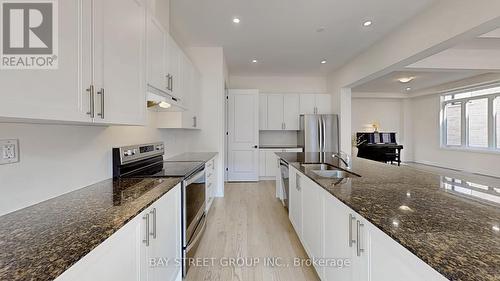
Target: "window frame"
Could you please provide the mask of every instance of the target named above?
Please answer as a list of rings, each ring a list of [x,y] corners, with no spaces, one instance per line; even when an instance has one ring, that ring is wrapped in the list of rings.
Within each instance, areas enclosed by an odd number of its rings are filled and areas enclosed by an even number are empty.
[[[500,82],[495,82],[495,83],[474,87],[464,88],[457,90],[447,91],[440,94],[440,146],[445,149],[455,149],[467,151],[476,151],[500,153],[500,147],[497,147],[497,140],[499,132],[496,131],[497,123],[497,116],[500,112],[495,112],[495,99],[500,98],[500,88],[493,93],[484,95],[453,99],[454,95],[500,87]],[[488,121],[488,147],[475,147],[469,145],[469,117],[467,111],[467,102],[480,99],[487,99],[488,101],[487,109]],[[461,145],[447,145],[447,132],[446,105],[460,102],[461,110]],[[452,95],[452,99],[446,100],[446,97]]]

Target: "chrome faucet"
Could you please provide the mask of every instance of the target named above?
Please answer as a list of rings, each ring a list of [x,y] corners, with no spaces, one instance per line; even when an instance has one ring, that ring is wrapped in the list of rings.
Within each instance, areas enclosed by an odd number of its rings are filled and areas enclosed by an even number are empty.
[[[341,152],[337,154],[333,154],[332,157],[337,158],[344,163],[347,169],[349,170],[351,169],[350,158],[348,154],[343,152]]]

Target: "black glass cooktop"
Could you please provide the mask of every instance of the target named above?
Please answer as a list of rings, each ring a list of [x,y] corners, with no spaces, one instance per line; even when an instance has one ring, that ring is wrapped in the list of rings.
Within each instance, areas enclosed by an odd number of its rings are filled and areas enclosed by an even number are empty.
[[[163,177],[185,177],[190,175],[196,171],[203,166],[204,166],[204,162],[159,162],[159,163],[151,165],[142,169],[136,170],[135,172],[127,174],[126,177],[150,177],[154,178]]]

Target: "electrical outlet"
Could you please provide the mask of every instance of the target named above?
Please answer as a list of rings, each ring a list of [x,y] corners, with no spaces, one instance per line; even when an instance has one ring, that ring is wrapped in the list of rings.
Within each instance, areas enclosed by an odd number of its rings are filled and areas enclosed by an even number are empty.
[[[19,162],[19,141],[16,139],[10,139],[8,140],[0,140],[0,164],[9,164]]]

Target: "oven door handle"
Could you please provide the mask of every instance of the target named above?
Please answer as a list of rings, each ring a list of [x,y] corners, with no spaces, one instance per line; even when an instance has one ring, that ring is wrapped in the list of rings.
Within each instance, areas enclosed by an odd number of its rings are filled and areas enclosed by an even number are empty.
[[[190,177],[184,181],[184,186],[187,186],[195,182],[202,176],[205,174],[205,170],[203,168],[203,170],[194,175]]]
[[[188,252],[196,245],[198,241],[203,235],[204,231],[206,227],[206,214],[204,214],[200,220],[200,222],[196,228],[195,231],[196,236],[189,241],[190,242],[186,247],[186,252]]]

